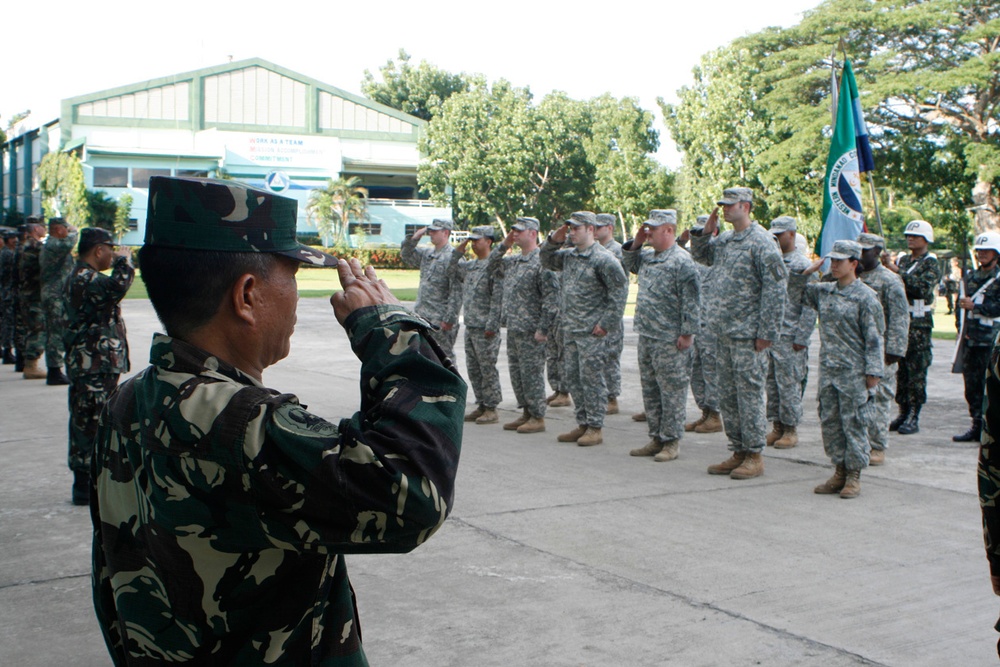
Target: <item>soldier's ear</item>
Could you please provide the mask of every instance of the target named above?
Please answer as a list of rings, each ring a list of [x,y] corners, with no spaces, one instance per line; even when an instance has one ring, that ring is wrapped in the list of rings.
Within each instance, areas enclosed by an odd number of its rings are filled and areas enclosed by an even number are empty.
[[[257,310],[262,306],[260,291],[262,284],[260,279],[251,273],[247,273],[240,276],[235,280],[228,293],[228,301],[234,316],[239,320],[253,326],[256,322],[259,314]]]

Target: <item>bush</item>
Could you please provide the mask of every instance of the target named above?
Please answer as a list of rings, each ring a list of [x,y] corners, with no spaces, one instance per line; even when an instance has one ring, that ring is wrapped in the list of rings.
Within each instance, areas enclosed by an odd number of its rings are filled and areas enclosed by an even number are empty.
[[[363,267],[370,265],[377,269],[404,269],[409,267],[403,263],[400,252],[400,248],[396,247],[354,248],[345,247],[325,248],[314,246],[318,249],[344,259],[357,258]]]

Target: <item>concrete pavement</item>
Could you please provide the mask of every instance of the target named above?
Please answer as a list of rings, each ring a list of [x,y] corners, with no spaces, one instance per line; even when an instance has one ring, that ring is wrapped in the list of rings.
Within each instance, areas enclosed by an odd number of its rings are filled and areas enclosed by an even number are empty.
[[[989,665],[997,663],[995,623],[999,606],[990,589],[976,494],[976,447],[951,443],[950,436],[968,427],[960,376],[948,373],[952,342],[937,341],[920,434],[892,437],[886,465],[863,472],[861,497],[851,501],[814,495],[812,488],[831,474],[819,437],[815,398],[817,343],[814,336],[805,418],[797,449],[766,452],[766,475],[744,482],[706,474],[705,467],[728,456],[723,434],[689,435],[682,441],[680,458],[667,464],[629,457],[627,451],[648,441],[644,426],[628,416],[641,408],[634,335],[628,333],[623,361],[622,415],[607,417],[604,445],[588,449],[555,442],[556,435],[573,427],[572,408],[551,409],[546,434],[518,435],[493,426],[467,425],[454,512],[436,537],[411,554],[347,558],[359,602],[366,649],[372,665],[452,666],[569,665]],[[66,467],[66,390],[23,380],[5,365],[0,367],[1,443],[4,465],[0,467],[0,666],[110,665],[91,607],[89,578],[90,524],[88,511],[69,504],[70,474]],[[290,357],[265,373],[267,385],[294,393],[315,412],[333,420],[356,410],[358,365],[325,299],[302,299]],[[147,301],[130,299],[123,304],[135,368],[145,367],[150,336],[159,327]],[[503,421],[516,414],[502,349]],[[461,341],[457,353],[464,371]]]

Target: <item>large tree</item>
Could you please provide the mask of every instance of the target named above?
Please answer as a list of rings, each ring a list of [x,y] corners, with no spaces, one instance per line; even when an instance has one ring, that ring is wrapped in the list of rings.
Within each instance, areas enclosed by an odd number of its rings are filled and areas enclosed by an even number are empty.
[[[400,110],[417,117],[429,120],[437,113],[445,100],[453,94],[466,91],[470,88],[467,75],[450,73],[423,60],[416,66],[410,64],[411,56],[401,48],[396,60],[389,60],[379,70],[381,80],[377,80],[374,74],[366,69],[362,83],[362,91],[364,95],[375,101]]]

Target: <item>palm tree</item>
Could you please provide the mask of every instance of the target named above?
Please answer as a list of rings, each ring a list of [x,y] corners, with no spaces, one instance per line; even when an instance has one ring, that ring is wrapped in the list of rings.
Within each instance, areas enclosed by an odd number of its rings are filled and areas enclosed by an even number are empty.
[[[326,188],[314,190],[310,195],[307,207],[307,214],[317,227],[325,246],[330,246],[332,236],[336,245],[345,244],[350,220],[363,220],[369,217],[367,208],[368,190],[360,185],[360,177],[353,176],[346,179],[342,177],[330,180]]]

